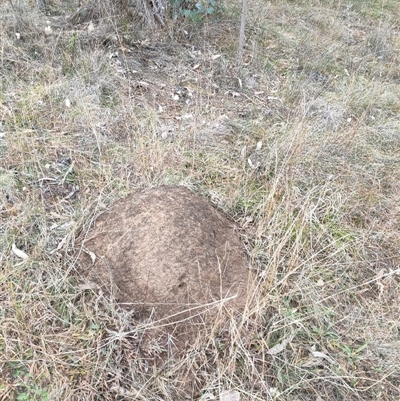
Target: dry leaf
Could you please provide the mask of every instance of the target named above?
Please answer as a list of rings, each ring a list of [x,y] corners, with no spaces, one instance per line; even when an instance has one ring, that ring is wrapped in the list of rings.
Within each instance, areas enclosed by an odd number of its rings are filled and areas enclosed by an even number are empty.
[[[215,400],[216,397],[211,393],[207,392],[208,393],[203,394],[201,398],[201,401],[204,401]]]
[[[134,397],[135,395],[135,394],[128,390],[120,386],[116,385],[115,385],[111,387],[110,390],[116,393],[121,396],[128,397]]]
[[[49,253],[52,254],[56,252],[62,248],[67,241],[68,237],[69,236],[65,236],[58,244],[56,248],[50,251]]]
[[[321,366],[322,361],[320,360],[322,359],[318,358],[310,357],[309,359],[300,365],[303,368],[308,368]]]
[[[88,253],[91,259],[92,262],[92,266],[95,262],[97,257],[96,257],[95,253],[88,250],[85,250],[86,253]]]
[[[240,394],[238,391],[234,390],[225,390],[227,391],[222,391],[220,394],[220,401],[240,401]]]
[[[149,87],[151,85],[148,82],[144,81],[138,81],[137,84],[138,87],[145,88]]]
[[[271,355],[275,355],[281,352],[285,349],[287,345],[291,340],[292,339],[285,339],[287,340],[283,340],[281,343],[277,344],[268,350],[270,351],[266,352]]]
[[[97,290],[101,287],[100,286],[96,284],[91,282],[92,283],[79,284],[77,287],[78,289],[82,291],[89,290]]]
[[[332,358],[324,353],[317,351],[311,351],[311,354],[314,356],[312,357],[324,359],[327,361],[331,364],[337,365],[338,363]]]
[[[16,247],[15,243],[13,243],[12,246],[12,252],[18,257],[25,260],[29,258],[29,257],[25,252],[21,250]]]
[[[276,397],[280,395],[279,391],[274,387],[269,387],[267,390],[267,391],[271,397]]]
[[[88,33],[90,33],[94,30],[94,26],[92,21],[91,20],[88,26]]]

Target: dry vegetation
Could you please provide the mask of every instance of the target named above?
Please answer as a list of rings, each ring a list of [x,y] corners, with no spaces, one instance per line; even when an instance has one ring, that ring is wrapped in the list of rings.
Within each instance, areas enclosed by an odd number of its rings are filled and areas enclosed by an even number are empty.
[[[250,1],[243,65],[234,64],[241,4],[230,4],[214,19],[200,23],[180,22],[150,33],[109,12],[90,20],[66,21],[65,16],[73,10],[73,3],[51,3],[48,17],[23,2],[14,0],[14,11],[6,1],[0,5],[1,81],[0,106],[0,400],[142,400],[219,399],[224,390],[235,390],[242,400],[400,400],[400,232],[400,34],[400,7],[397,0],[298,0]],[[140,329],[127,311],[89,285],[75,270],[74,243],[101,210],[134,190],[164,184],[182,184],[203,195],[235,217],[246,230],[245,240],[252,266],[259,278],[253,306],[242,319],[222,329],[204,328],[185,357],[156,367],[139,352]]]

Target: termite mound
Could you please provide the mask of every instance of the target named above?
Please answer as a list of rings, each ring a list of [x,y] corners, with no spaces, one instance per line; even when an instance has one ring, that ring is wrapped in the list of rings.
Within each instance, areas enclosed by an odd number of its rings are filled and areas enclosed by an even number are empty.
[[[162,186],[133,193],[127,197],[118,201],[114,205],[99,216],[79,244],[80,253],[79,262],[89,280],[102,287],[106,293],[113,293],[120,304],[127,308],[134,308],[137,320],[177,324],[199,322],[199,316],[203,322],[215,315],[216,311],[228,310],[232,313],[242,310],[246,304],[249,273],[246,253],[238,232],[240,227],[226,213],[212,205],[208,200],[181,186]]]

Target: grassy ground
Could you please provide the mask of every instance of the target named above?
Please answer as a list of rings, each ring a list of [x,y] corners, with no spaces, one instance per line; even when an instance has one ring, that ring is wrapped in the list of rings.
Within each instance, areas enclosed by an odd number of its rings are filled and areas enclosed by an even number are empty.
[[[0,400],[177,400],[181,399],[228,400],[226,390],[234,390],[241,400],[400,400],[400,294],[399,290],[400,156],[400,7],[397,0],[311,1],[250,1],[243,65],[235,63],[240,4],[228,5],[217,20],[201,24],[185,23],[150,34],[120,19],[117,25],[110,16],[72,26],[65,23],[62,15],[44,16],[22,2],[0,4],[0,84]],[[183,184],[204,195],[230,213],[245,229],[245,240],[251,263],[259,278],[252,305],[242,320],[216,330],[207,326],[183,361],[170,361],[160,370],[142,357],[138,346],[142,333],[126,311],[94,289],[77,274],[74,263],[74,241],[103,208],[136,189],[165,184]],[[52,3],[53,15],[61,6]]]

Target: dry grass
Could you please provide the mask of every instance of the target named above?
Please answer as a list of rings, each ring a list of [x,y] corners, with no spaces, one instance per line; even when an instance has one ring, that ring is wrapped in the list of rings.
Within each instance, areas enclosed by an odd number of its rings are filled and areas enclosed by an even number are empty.
[[[189,24],[151,36],[123,22],[118,26],[108,17],[95,22],[91,32],[89,22],[70,27],[61,17],[41,16],[23,2],[16,2],[20,13],[15,14],[6,2],[0,5],[1,20],[0,171],[1,208],[0,249],[0,400],[133,400],[219,399],[222,390],[235,389],[243,400],[395,400],[400,398],[399,200],[400,159],[399,86],[400,71],[399,6],[396,0],[342,2],[329,0],[259,2],[250,6],[243,66],[234,66],[240,7],[223,11],[224,20],[210,21],[200,26]],[[245,227],[244,239],[258,279],[253,302],[240,321],[203,327],[186,358],[159,367],[153,363],[160,351],[154,338],[154,358],[144,357],[139,348],[145,331],[126,311],[85,282],[74,270],[74,240],[106,206],[136,189],[162,184],[183,184],[203,194],[230,213]],[[12,244],[30,256],[27,260],[19,259],[12,251]],[[52,25],[52,33],[45,35],[47,25]]]

